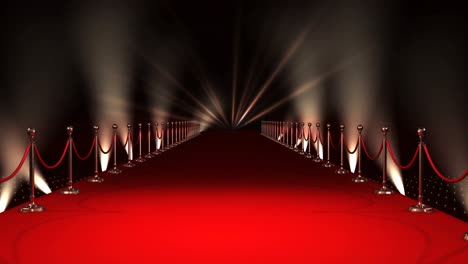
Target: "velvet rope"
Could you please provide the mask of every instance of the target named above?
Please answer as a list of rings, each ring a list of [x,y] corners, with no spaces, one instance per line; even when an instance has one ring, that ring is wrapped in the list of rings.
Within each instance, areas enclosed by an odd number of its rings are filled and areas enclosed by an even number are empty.
[[[389,153],[394,163],[401,169],[407,169],[411,167],[414,163],[415,162],[419,152],[419,146],[416,147],[416,150],[409,164],[405,165],[401,165],[397,160],[394,154],[389,141],[387,139],[386,143]]]
[[[350,151],[350,150],[347,143],[346,142],[346,137],[343,138],[343,139],[346,150],[349,154],[354,154],[357,150],[359,143],[359,141],[356,142],[356,145],[353,151]]]
[[[70,142],[68,139],[64,149],[64,150],[59,160],[54,165],[50,165],[46,164],[41,156],[37,146],[36,147],[34,150],[36,154],[38,159],[43,166],[48,169],[54,169],[58,167],[62,162],[63,161],[67,151],[70,146]]]
[[[443,180],[450,183],[455,183],[459,182],[463,180],[467,177],[468,173],[468,170],[465,171],[460,177],[456,178],[449,178],[444,176],[437,168],[433,162],[426,145],[424,145],[424,150],[431,166],[435,173]]]
[[[104,151],[101,144],[99,140],[98,139],[98,144],[101,152],[104,154],[106,154],[110,153],[111,150],[113,146],[113,140],[108,150],[106,151]]]
[[[96,141],[95,137],[93,137],[93,141],[91,145],[90,149],[87,155],[83,157],[83,156],[79,154],[78,150],[77,150],[75,142],[73,140],[73,148],[76,155],[78,159],[83,161],[88,159],[91,155],[93,151]]]
[[[310,128],[308,129],[307,138],[306,138],[304,133],[304,141],[308,142],[310,138]]]
[[[337,147],[333,142],[331,135],[331,134],[328,133],[328,136],[330,144],[335,151],[337,148]]]
[[[383,142],[381,142],[381,144],[379,148],[379,150],[376,156],[374,157],[372,157],[369,153],[365,144],[364,138],[365,137],[361,136],[361,140],[363,148],[364,151],[366,155],[369,159],[373,161],[377,159],[380,155],[383,149]]]
[[[13,172],[13,173],[6,177],[0,179],[0,183],[2,183],[8,181],[17,175],[20,170],[24,164],[25,160],[26,160],[28,155],[30,151],[31,145],[29,144],[25,151],[23,156],[22,159],[17,167]]]

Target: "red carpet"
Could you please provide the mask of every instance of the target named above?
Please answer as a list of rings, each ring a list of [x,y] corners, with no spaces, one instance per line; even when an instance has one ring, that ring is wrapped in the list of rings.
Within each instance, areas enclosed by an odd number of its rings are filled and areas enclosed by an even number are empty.
[[[16,207],[0,215],[0,263],[288,263],[468,263],[468,242],[461,240],[463,233],[468,231],[467,223],[440,212],[432,214],[414,214],[407,212],[407,208],[416,202],[400,195],[381,197],[372,194],[377,185],[373,183],[355,184],[351,182],[352,175],[338,175],[257,134],[246,132],[211,132],[202,135],[119,175],[103,175],[106,182],[99,184],[82,181],[75,185],[83,192],[77,196],[66,196],[56,192],[38,199],[37,203],[46,206],[47,212],[38,214],[19,214]]]

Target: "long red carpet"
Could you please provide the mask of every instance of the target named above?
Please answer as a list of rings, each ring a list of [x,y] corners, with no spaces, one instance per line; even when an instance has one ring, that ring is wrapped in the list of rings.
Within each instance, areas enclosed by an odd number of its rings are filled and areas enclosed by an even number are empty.
[[[15,207],[0,215],[0,263],[253,263],[468,263],[468,242],[462,240],[463,233],[468,231],[468,225],[464,222],[440,212],[432,214],[410,214],[406,208],[416,202],[400,195],[381,197],[373,194],[376,184],[372,183],[356,184],[351,182],[352,175],[336,175],[332,172],[258,134],[246,132],[208,132],[198,137],[119,175],[103,174],[105,182],[100,184],[83,181],[76,184],[82,193],[76,196],[66,196],[56,192],[38,199],[37,203],[46,206],[47,212],[37,214],[20,214]]]

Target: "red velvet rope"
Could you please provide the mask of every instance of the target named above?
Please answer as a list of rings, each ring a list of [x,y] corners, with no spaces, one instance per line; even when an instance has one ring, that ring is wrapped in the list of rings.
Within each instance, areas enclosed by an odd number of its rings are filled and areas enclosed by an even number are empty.
[[[304,139],[307,143],[309,141],[310,137],[310,129],[308,129],[307,137],[306,139],[305,134],[303,130],[304,135]]]
[[[113,141],[112,143],[107,151],[104,151],[101,144],[99,140],[98,139],[98,144],[101,152],[104,154],[108,154],[111,150],[113,146]]]
[[[347,143],[346,142],[346,137],[343,138],[343,139],[345,147],[346,147],[346,151],[350,154],[354,154],[357,150],[359,144],[358,143],[360,142],[356,142],[356,145],[353,151],[350,151],[350,150]]]
[[[338,147],[334,144],[332,139],[331,134],[328,133],[328,137],[330,142],[330,144],[335,151],[337,148]]]
[[[376,156],[374,157],[370,156],[370,154],[368,152],[367,148],[365,144],[364,137],[361,137],[361,141],[362,143],[363,149],[366,155],[369,159],[373,161],[377,159],[380,155],[383,149],[383,142],[381,142],[381,144],[379,148],[379,150]]]
[[[431,166],[435,173],[443,180],[450,183],[455,183],[459,182],[463,180],[467,177],[468,173],[468,170],[465,171],[460,177],[452,179],[450,178],[448,178],[441,174],[441,172],[436,168],[430,155],[426,145],[424,145],[424,150]]]
[[[76,155],[78,159],[83,161],[88,159],[91,155],[95,145],[96,141],[95,137],[93,137],[93,141],[91,145],[90,149],[87,155],[83,157],[83,156],[80,155],[76,147],[76,145],[74,141],[73,142],[73,148]]]
[[[399,168],[403,169],[407,169],[411,167],[414,163],[415,162],[419,152],[419,146],[416,147],[416,150],[413,157],[412,158],[409,164],[405,165],[401,165],[397,160],[395,156],[391,147],[391,145],[389,141],[387,139],[386,143],[389,153],[393,161]]]
[[[13,173],[8,176],[4,178],[0,179],[0,183],[6,182],[7,181],[11,179],[16,176],[24,164],[25,160],[26,160],[30,150],[31,146],[32,145],[28,145],[28,146],[25,151],[23,156],[22,159],[17,167],[13,172]]]
[[[64,150],[58,162],[53,165],[50,165],[46,164],[41,156],[37,146],[36,147],[34,150],[36,154],[38,159],[43,166],[48,169],[54,169],[58,167],[62,162],[70,145],[70,141],[68,139],[64,149]]]

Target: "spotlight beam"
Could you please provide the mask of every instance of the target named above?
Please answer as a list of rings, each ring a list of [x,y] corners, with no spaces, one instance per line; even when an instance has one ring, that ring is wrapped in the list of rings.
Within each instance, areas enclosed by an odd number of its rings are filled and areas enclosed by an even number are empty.
[[[233,44],[233,77],[232,92],[231,113],[231,128],[234,124],[234,120],[236,108],[237,85],[239,57],[239,53],[240,31],[240,15],[241,17],[240,9],[238,9],[238,15],[236,20],[234,37]]]
[[[329,77],[336,73],[340,71],[349,64],[355,58],[354,55],[351,59],[342,63],[333,69],[325,73],[318,77],[314,80],[309,81],[303,84],[298,87],[290,94],[264,110],[259,113],[244,123],[239,127],[243,127],[255,121],[274,110],[280,106],[295,98],[299,96],[310,89],[315,87]]]
[[[273,72],[267,80],[262,86],[261,88],[249,105],[245,112],[244,112],[237,125],[238,126],[252,109],[267,90],[270,86],[271,83],[275,80],[277,76],[282,70],[287,63],[304,41],[304,40],[307,35],[308,31],[308,27],[304,30],[303,30],[292,44],[287,50],[286,54],[284,56]]]

